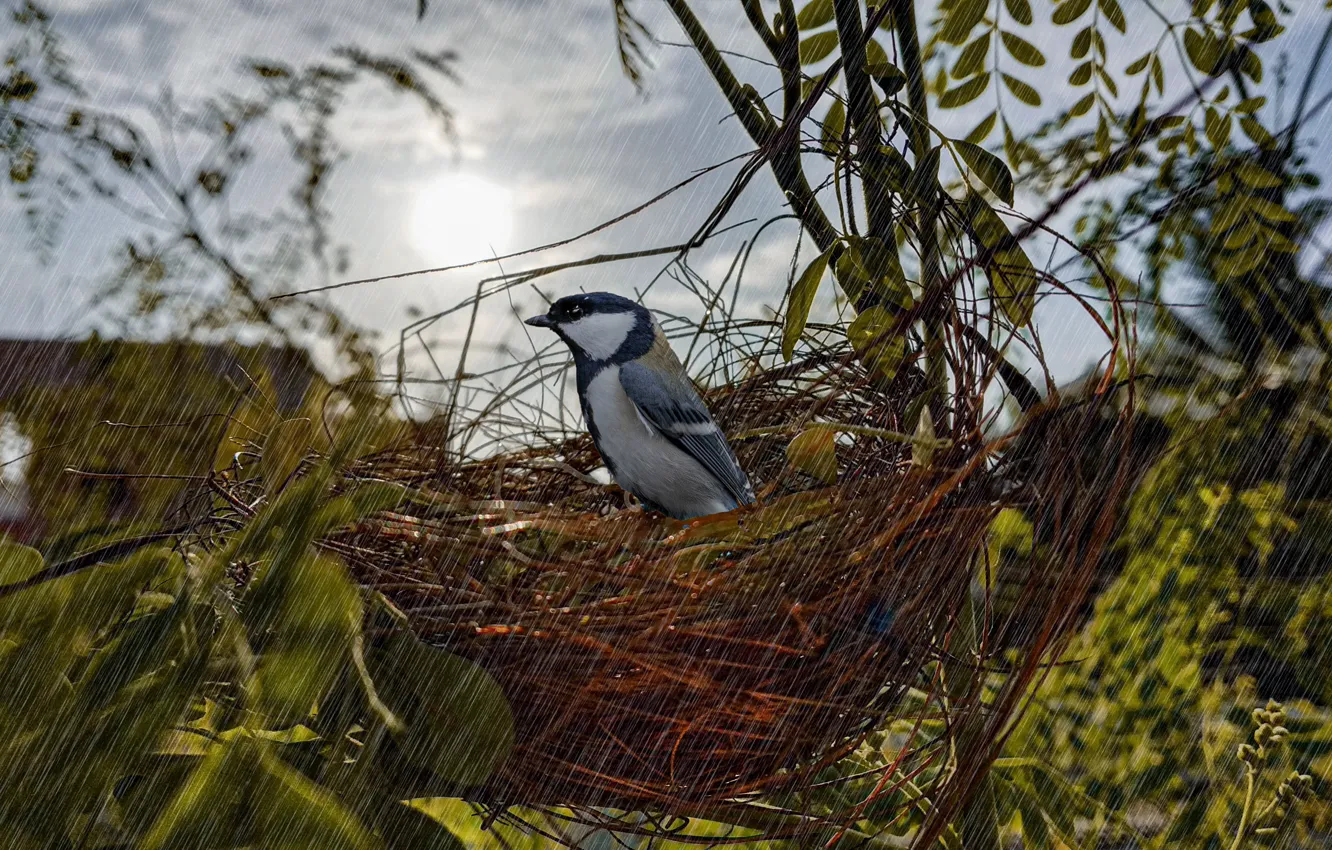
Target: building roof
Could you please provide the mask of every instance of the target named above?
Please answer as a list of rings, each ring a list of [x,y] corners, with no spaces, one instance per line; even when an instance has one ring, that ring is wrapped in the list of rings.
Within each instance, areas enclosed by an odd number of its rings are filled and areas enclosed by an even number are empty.
[[[247,346],[236,343],[152,342],[102,341],[107,346],[161,348],[165,351],[174,346],[188,346],[208,370],[232,378],[242,385],[246,382],[247,364],[251,369],[256,362],[267,371],[272,381],[279,409],[286,412],[298,409],[316,374],[305,354],[297,350],[266,345]],[[96,368],[96,358],[90,357],[90,340],[0,339],[0,403],[32,389],[70,386],[93,380]]]

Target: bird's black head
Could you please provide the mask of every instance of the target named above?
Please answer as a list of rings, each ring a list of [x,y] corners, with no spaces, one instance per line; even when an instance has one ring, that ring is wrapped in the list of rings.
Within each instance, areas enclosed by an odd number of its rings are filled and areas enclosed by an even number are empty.
[[[584,355],[593,360],[626,360],[641,356],[652,344],[655,324],[646,308],[624,297],[606,292],[593,292],[567,296],[554,302],[547,313],[527,319],[526,325],[554,330],[576,354]]]

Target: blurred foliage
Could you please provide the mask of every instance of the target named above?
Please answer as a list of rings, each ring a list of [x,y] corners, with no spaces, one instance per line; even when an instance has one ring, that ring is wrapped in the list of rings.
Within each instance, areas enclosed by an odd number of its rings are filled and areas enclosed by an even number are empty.
[[[263,476],[270,498],[254,508],[249,524],[220,548],[144,549],[127,558],[66,576],[45,566],[39,552],[9,543],[0,548],[0,782],[0,826],[10,847],[458,847],[445,827],[400,802],[419,795],[402,777],[462,789],[482,781],[508,754],[513,731],[506,701],[484,671],[404,634],[386,603],[363,595],[339,559],[313,544],[328,532],[402,500],[402,489],[369,482],[332,491],[336,469],[397,428],[380,420],[378,399],[351,390],[325,437],[307,428],[308,441],[243,469],[231,458],[234,473]],[[252,445],[251,424],[269,433],[291,433],[275,412],[254,409],[226,439]],[[368,621],[392,636],[367,647],[362,628]],[[291,479],[291,456],[306,467],[301,478]],[[394,767],[401,757],[414,763],[415,772]],[[234,572],[243,566],[250,579],[241,585]]]
[[[184,341],[151,344],[93,338],[77,343],[27,344],[37,362],[28,364],[29,383],[0,405],[35,448],[25,463],[27,513],[39,524],[40,543],[50,556],[58,558],[108,539],[179,524],[187,492],[196,490],[211,468],[214,450],[225,428],[228,411],[247,403],[292,414],[326,395],[321,377],[302,352],[258,346],[208,345]]]
[[[326,301],[313,296],[270,298],[326,284],[347,269],[350,248],[332,241],[327,191],[345,155],[333,123],[350,101],[382,98],[385,91],[413,98],[446,139],[454,139],[453,113],[435,90],[439,80],[457,81],[452,51],[405,50],[402,56],[377,55],[354,46],[336,47],[325,60],[297,67],[276,59],[254,58],[243,63],[238,85],[189,102],[181,102],[167,83],[145,114],[133,104],[93,100],[81,85],[74,61],[65,53],[50,14],[30,0],[11,13],[0,88],[0,156],[9,161],[9,188],[25,209],[35,249],[49,259],[72,207],[98,203],[121,246],[93,306],[100,319],[124,333],[157,337],[167,334],[202,336],[246,330],[271,342],[312,349],[349,360],[367,351],[359,330]],[[290,150],[287,167],[257,167],[257,153],[273,148]],[[245,199],[257,195],[265,199],[259,207]]]
[[[1321,796],[1327,791],[1326,758],[1332,754],[1332,698],[1326,675],[1326,649],[1332,639],[1332,613],[1322,603],[1330,577],[1282,574],[1288,564],[1274,557],[1300,529],[1281,485],[1265,480],[1237,492],[1228,485],[1269,424],[1260,417],[1237,418],[1205,423],[1203,433],[1181,444],[1138,492],[1119,544],[1128,555],[1122,573],[1097,602],[1094,616],[1066,654],[1066,665],[1052,672],[1009,749],[1014,753],[1046,753],[1050,763],[1111,809],[1136,814],[1137,829],[1163,844],[1229,845],[1242,795],[1235,779],[1242,767],[1235,755],[1254,703],[1264,695],[1291,700],[1289,766],[1314,773]],[[1326,828],[1330,811],[1324,806],[1305,810],[1305,819],[1292,824],[1305,830]]]

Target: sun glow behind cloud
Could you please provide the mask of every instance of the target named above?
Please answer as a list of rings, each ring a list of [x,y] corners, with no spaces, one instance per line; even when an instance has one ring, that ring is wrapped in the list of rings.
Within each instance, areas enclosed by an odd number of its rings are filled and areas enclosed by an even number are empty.
[[[424,185],[417,195],[410,223],[410,234],[413,247],[429,265],[437,266],[468,262],[504,253],[512,247],[514,216],[512,192],[476,175],[457,173],[446,175]]]

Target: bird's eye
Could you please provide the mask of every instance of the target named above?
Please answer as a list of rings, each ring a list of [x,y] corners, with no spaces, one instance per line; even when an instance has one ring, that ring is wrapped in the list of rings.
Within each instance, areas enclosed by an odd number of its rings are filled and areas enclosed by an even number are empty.
[[[582,315],[583,309],[579,306],[573,305],[568,308],[567,313],[570,318],[577,318]]]

